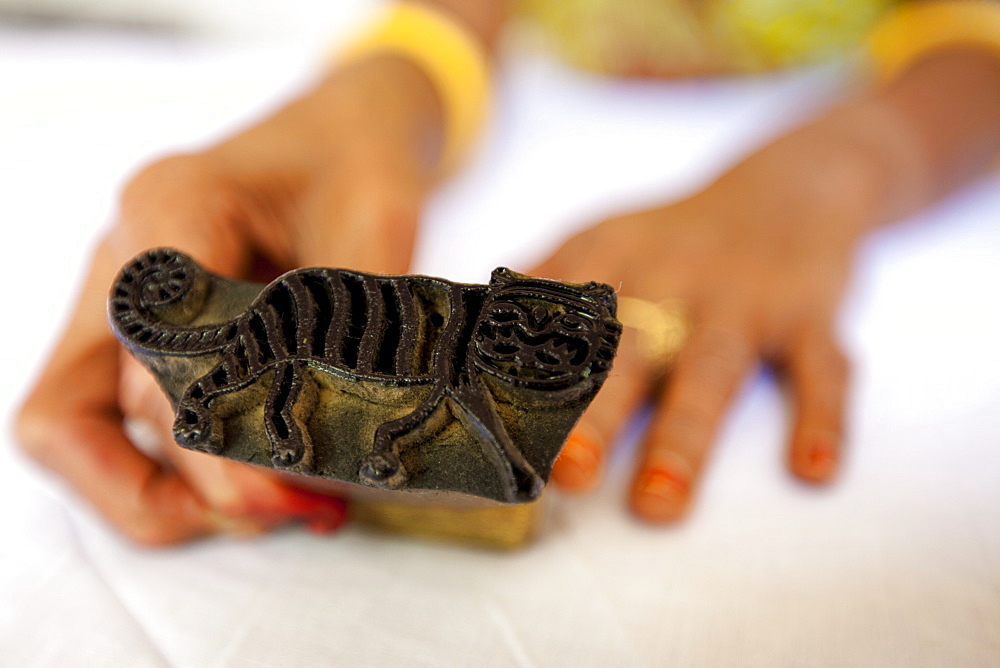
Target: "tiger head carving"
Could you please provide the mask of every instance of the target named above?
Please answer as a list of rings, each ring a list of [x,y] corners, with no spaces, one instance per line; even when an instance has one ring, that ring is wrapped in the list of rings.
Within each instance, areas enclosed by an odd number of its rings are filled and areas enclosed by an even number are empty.
[[[481,312],[473,343],[476,368],[515,386],[534,390],[552,391],[568,388],[610,369],[622,328],[614,318],[616,306],[613,290],[607,284],[593,283],[574,285],[521,275],[504,268],[499,268],[492,273],[489,295]]]

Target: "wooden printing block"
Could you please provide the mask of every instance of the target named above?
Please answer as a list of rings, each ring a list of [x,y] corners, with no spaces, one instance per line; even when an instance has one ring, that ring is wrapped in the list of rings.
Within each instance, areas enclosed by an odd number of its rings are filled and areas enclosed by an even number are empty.
[[[348,494],[355,502],[355,516],[379,525],[501,544],[527,540],[533,522],[523,504],[535,508],[555,460],[571,429],[608,376],[620,336],[614,291],[604,283],[570,284],[495,269],[488,285],[469,285],[423,276],[384,276],[337,269],[314,268],[291,271],[266,285],[231,280],[209,273],[184,254],[170,249],[154,249],[135,257],[119,274],[109,294],[109,319],[117,338],[153,373],[176,409],[173,437],[183,447],[294,474],[298,483]],[[518,540],[494,526],[506,518],[520,527]]]

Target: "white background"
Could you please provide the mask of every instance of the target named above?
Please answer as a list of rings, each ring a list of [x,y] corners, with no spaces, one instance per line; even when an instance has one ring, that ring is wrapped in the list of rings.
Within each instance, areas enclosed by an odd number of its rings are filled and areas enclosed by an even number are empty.
[[[329,539],[290,529],[257,541],[217,539],[166,552],[137,549],[118,537],[80,501],[19,457],[5,433],[0,456],[0,662],[6,665],[208,666],[347,665],[621,666],[626,665],[999,665],[1000,646],[1000,175],[991,175],[915,219],[879,233],[860,251],[857,278],[845,309],[842,334],[856,362],[848,459],[839,482],[826,491],[806,490],[780,467],[786,416],[781,393],[766,376],[747,384],[728,419],[694,515],[679,529],[649,529],[627,518],[622,497],[632,462],[626,449],[615,456],[607,483],[588,498],[555,497],[545,536],[523,553],[499,554],[372,534],[355,527]],[[5,424],[55,338],[95,236],[112,219],[117,192],[129,172],[163,151],[197,147],[256,118],[310,80],[329,35],[345,34],[362,5],[299,1],[273,22],[210,3],[201,14],[184,1],[195,32],[158,34],[18,24],[0,25],[0,403]],[[610,212],[688,193],[759,142],[836,97],[840,76],[834,71],[800,72],[756,79],[643,84],[594,81],[522,51],[509,57],[499,78],[495,120],[470,170],[443,189],[429,207],[415,270],[467,281],[483,281],[498,263],[524,269],[570,231]]]

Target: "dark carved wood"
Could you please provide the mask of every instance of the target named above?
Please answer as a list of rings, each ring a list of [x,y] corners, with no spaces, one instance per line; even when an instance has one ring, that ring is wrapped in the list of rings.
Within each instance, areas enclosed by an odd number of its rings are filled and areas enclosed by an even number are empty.
[[[622,326],[615,319],[616,299],[609,285],[593,283],[575,285],[520,275],[503,268],[494,271],[489,285],[465,285],[425,276],[381,276],[346,270],[314,268],[291,271],[266,286],[230,280],[211,274],[179,251],[155,248],[137,257],[121,271],[111,291],[108,310],[112,327],[121,342],[155,374],[176,407],[175,440],[182,446],[266,466],[388,489],[430,489],[470,494],[508,502],[530,501],[538,496],[567,433],[605,380],[615,354]]]

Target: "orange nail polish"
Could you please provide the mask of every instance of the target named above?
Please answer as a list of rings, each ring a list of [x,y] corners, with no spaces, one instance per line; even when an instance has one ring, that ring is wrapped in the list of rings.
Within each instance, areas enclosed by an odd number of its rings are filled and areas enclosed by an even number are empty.
[[[304,490],[284,488],[280,492],[265,499],[252,500],[248,504],[248,510],[250,514],[265,516],[271,516],[292,518],[309,517],[317,514],[342,515],[347,503],[342,499]]]
[[[690,490],[690,480],[673,469],[662,467],[656,467],[643,471],[633,489],[632,501],[634,510],[640,517],[652,521],[665,521],[677,518],[682,512]]]
[[[307,527],[310,532],[319,535],[326,535],[334,532],[341,528],[345,523],[346,519],[346,515],[341,515],[337,516],[325,517],[320,516],[310,519],[307,523]]]
[[[552,476],[556,483],[569,490],[582,490],[588,488],[596,481],[601,462],[601,450],[595,441],[589,438],[579,431],[575,431],[571,434],[553,467]]]
[[[806,451],[804,464],[807,475],[814,478],[824,478],[831,474],[837,463],[836,451],[830,443],[824,440],[819,440],[811,445]]]
[[[809,450],[808,457],[809,463],[814,467],[826,466],[833,463],[835,460],[833,452],[828,446],[816,446]]]

